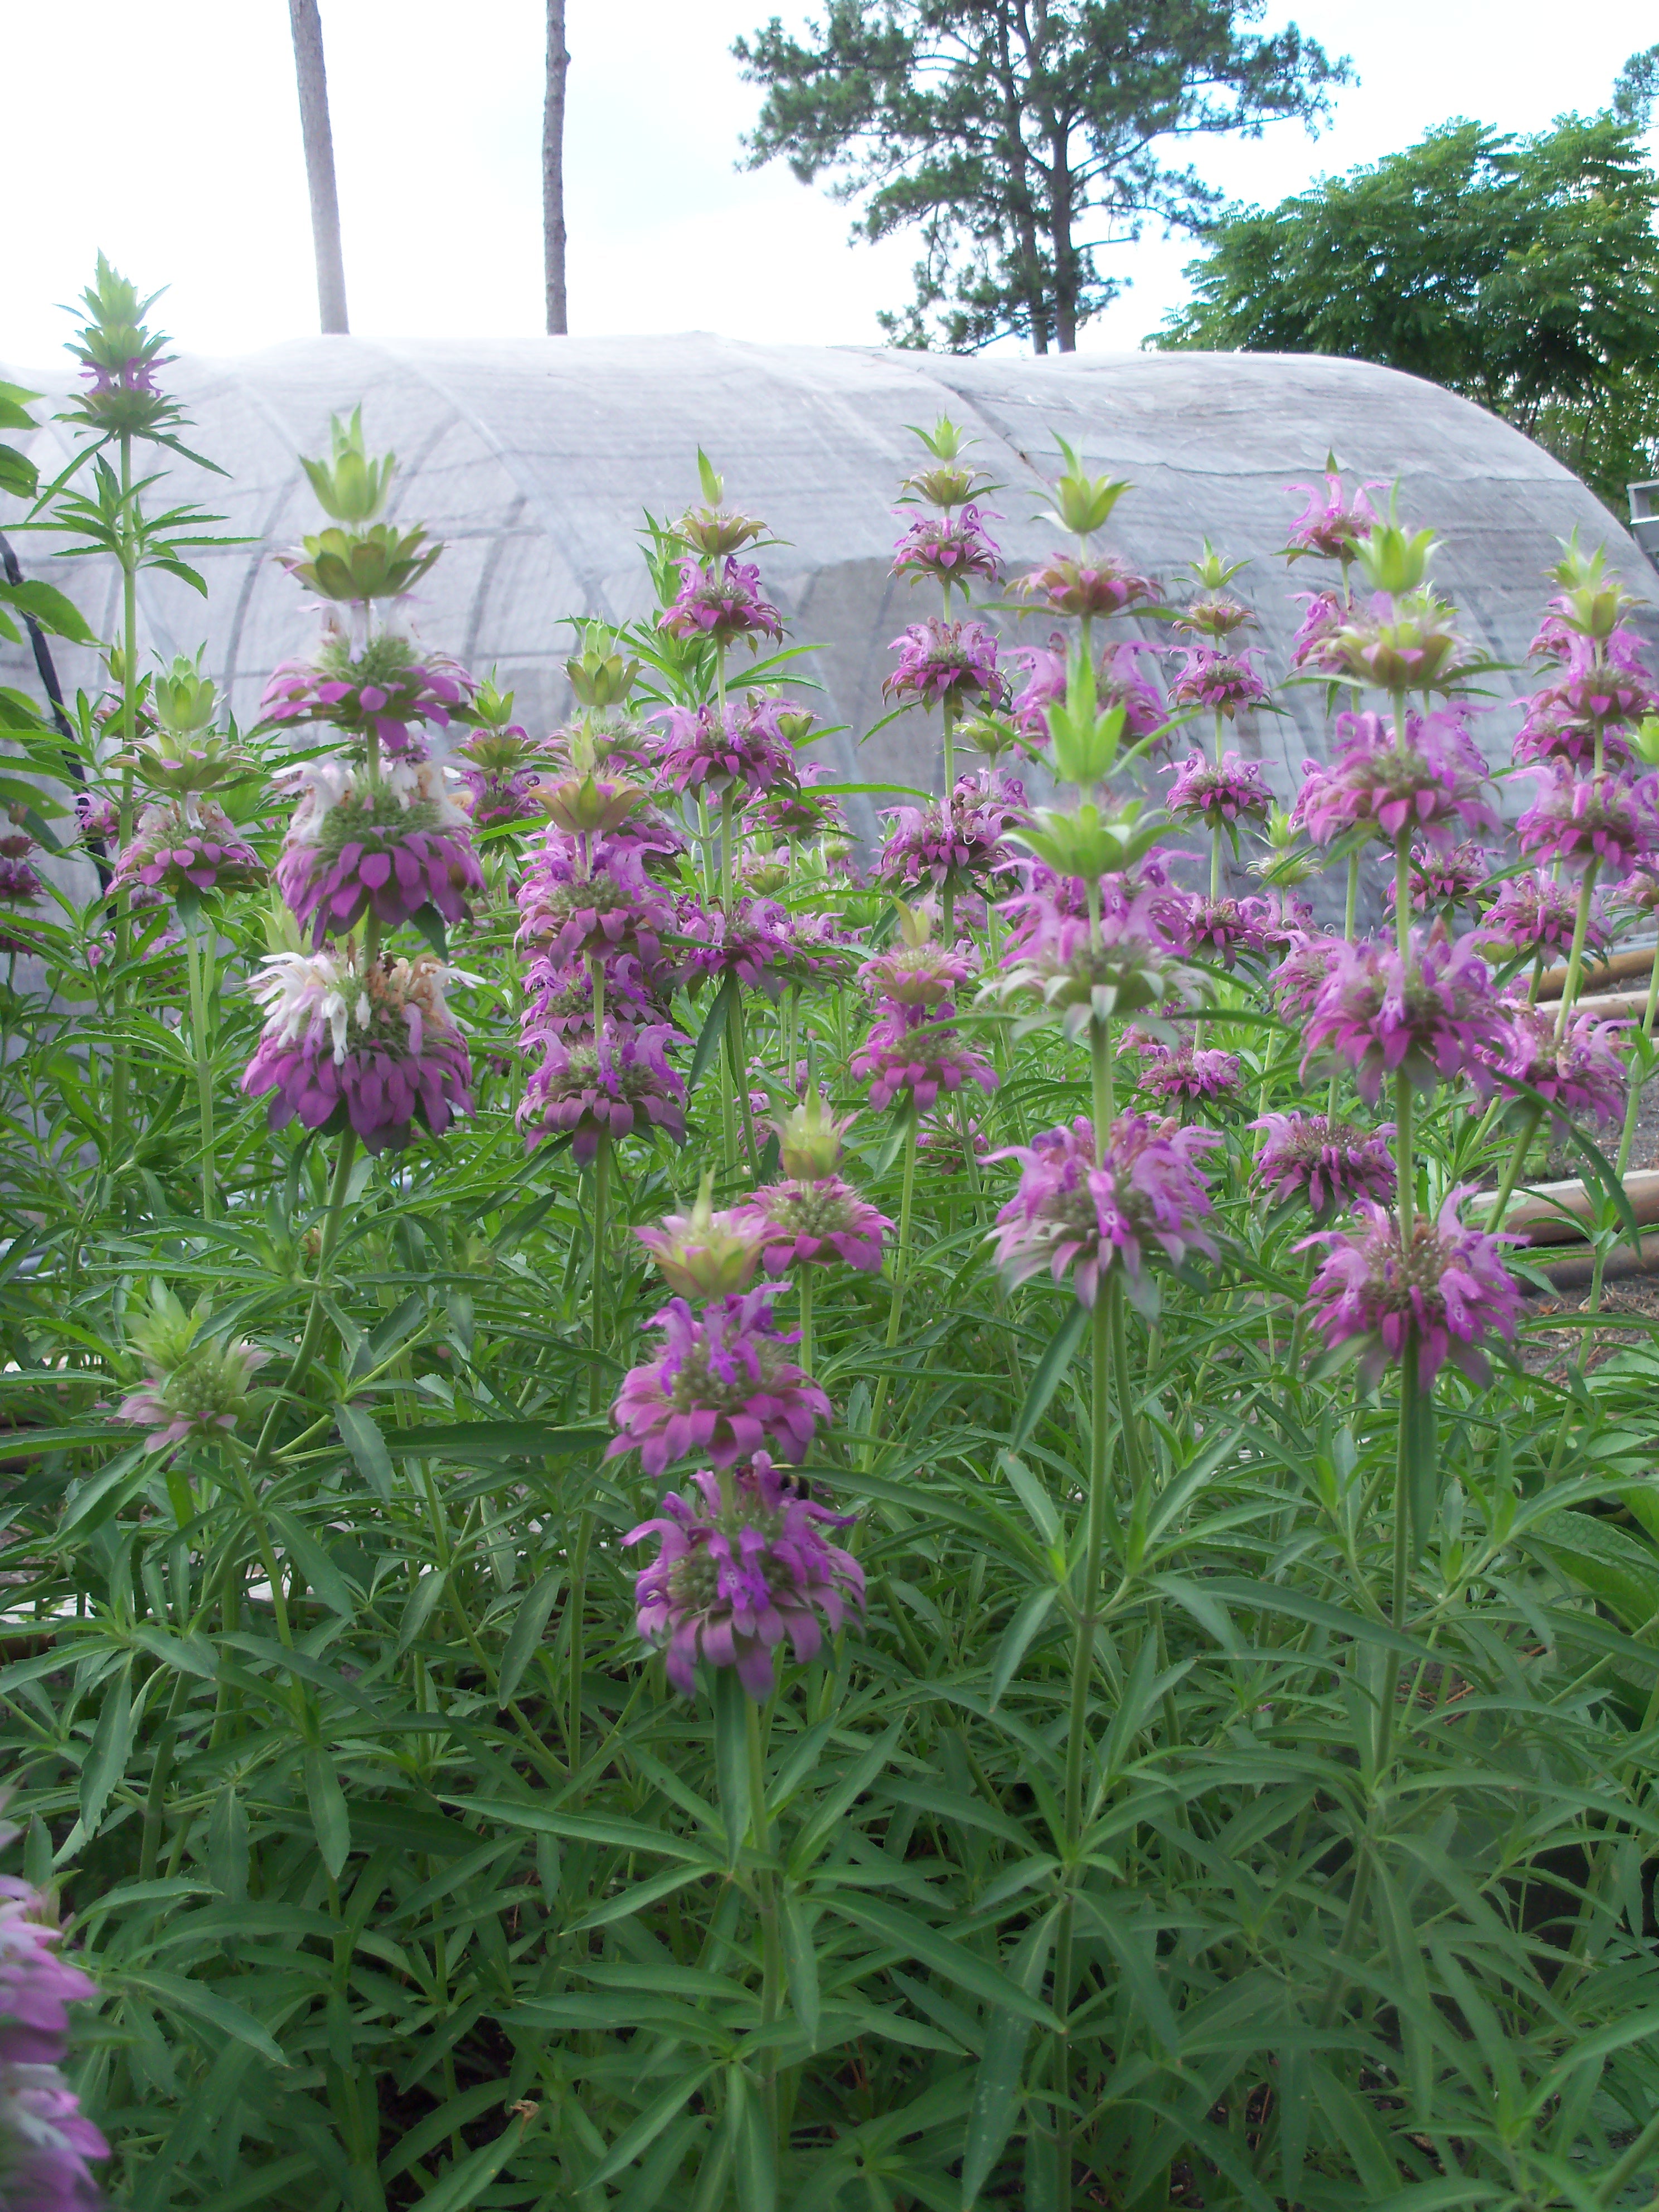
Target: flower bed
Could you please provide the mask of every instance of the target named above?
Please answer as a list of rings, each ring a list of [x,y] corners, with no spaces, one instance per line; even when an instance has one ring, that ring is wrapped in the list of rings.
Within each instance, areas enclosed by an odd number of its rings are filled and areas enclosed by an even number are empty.
[[[548,733],[410,630],[402,599],[442,550],[380,518],[392,477],[352,421],[308,471],[328,521],[285,561],[330,612],[239,733],[192,664],[147,672],[126,634],[83,720],[77,812],[52,814],[62,739],[24,732],[5,940],[44,961],[44,989],[7,984],[6,1496],[0,1751],[16,1866],[0,1918],[0,2202],[154,2205],[769,2207],[1613,2206],[1659,2186],[1647,1866],[1659,1672],[1659,1357],[1644,1329],[1610,1358],[1529,1361],[1518,1198],[1569,1146],[1595,1269],[1638,1231],[1621,1198],[1659,992],[1650,955],[1622,1020],[1580,1006],[1586,967],[1650,935],[1659,866],[1659,719],[1629,603],[1596,551],[1564,548],[1530,678],[1480,663],[1431,586],[1431,544],[1334,475],[1309,494],[1287,550],[1329,566],[1291,671],[1249,642],[1271,571],[1203,553],[1161,580],[1134,561],[1133,492],[1059,449],[1051,557],[1011,580],[961,432],[927,432],[893,559],[920,610],[894,643],[893,711],[939,719],[938,797],[893,806],[880,854],[851,851],[754,519],[703,464],[702,504],[653,534],[654,618],[580,631],[568,724]],[[177,435],[139,304],[103,272],[82,347],[101,374],[70,420],[85,453]],[[1271,790],[1253,734],[1286,681],[1327,698],[1334,743],[1295,794]],[[117,548],[133,568],[185,558],[191,520],[132,495]],[[1474,694],[1510,691],[1515,764],[1493,775],[1472,735]],[[82,904],[37,862],[76,829],[107,862]],[[1370,854],[1395,890],[1380,933],[1359,927]],[[1346,925],[1316,929],[1305,894],[1330,869]],[[58,523],[93,530],[72,478]]]

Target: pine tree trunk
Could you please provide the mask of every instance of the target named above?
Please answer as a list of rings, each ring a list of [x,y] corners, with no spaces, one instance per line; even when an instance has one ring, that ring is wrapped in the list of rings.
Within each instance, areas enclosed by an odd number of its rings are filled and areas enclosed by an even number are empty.
[[[330,120],[319,0],[289,0],[313,235],[320,326],[325,334],[345,334],[349,331],[339,212]]]
[[[563,205],[562,144],[568,54],[565,41],[565,0],[547,0],[546,81],[543,148],[544,216],[546,328],[550,334],[562,335],[568,332],[566,271],[566,227]]]

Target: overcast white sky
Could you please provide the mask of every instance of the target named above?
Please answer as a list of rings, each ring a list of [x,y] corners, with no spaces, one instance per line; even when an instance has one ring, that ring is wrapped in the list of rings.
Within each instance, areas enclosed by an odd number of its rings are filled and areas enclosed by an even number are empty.
[[[53,308],[80,289],[100,246],[143,286],[170,287],[160,316],[185,349],[216,354],[244,351],[316,329],[310,236],[285,0],[0,1],[0,45],[8,78],[0,360],[43,368],[53,360],[67,323]],[[812,343],[876,343],[875,310],[908,297],[909,243],[848,246],[847,212],[778,166],[755,174],[735,171],[736,141],[757,105],[728,53],[732,38],[778,11],[793,23],[809,11],[791,0],[568,0],[570,71],[567,164],[572,330],[593,333],[709,329],[743,337]],[[539,161],[544,0],[322,0],[352,327],[370,336],[528,334],[542,328]],[[1199,145],[1200,167],[1233,197],[1273,202],[1319,173],[1378,157],[1455,113],[1522,131],[1602,104],[1626,56],[1659,36],[1659,16],[1646,0],[1605,0],[1564,19],[1559,0],[1269,0],[1271,21],[1291,15],[1332,52],[1351,54],[1362,82],[1339,95],[1334,126],[1312,142],[1297,125],[1276,125],[1260,143]],[[1182,297],[1190,245],[1150,237],[1118,257],[1134,287],[1085,336],[1089,346],[1133,347]]]

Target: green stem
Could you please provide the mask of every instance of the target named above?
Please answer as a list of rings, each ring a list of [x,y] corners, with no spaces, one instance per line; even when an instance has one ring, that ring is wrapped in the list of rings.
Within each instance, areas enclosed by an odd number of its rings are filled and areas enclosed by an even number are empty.
[[[295,1393],[304,1378],[315,1352],[325,1316],[324,1299],[329,1263],[336,1246],[342,1223],[356,1141],[356,1132],[349,1127],[342,1134],[322,1231],[317,1264],[317,1279],[301,1341],[285,1386],[287,1395]],[[255,1453],[256,1461],[264,1461],[280,1414],[280,1399],[270,1408]]]
[[[1064,1812],[1067,1889],[1057,1931],[1053,2003],[1065,2026],[1054,2036],[1054,2057],[1056,2204],[1068,2202],[1072,2166],[1072,2133],[1066,2105],[1070,2082],[1070,2024],[1074,1923],[1073,1886],[1078,1877],[1084,1830],[1084,1790],[1089,1739],[1089,1696],[1093,1670],[1109,1498],[1108,1438],[1115,1317],[1121,1297],[1120,1273],[1114,1267],[1097,1288],[1092,1318],[1093,1377],[1089,1483],[1071,1684],[1066,1757]]]
[[[131,433],[122,433],[119,439],[121,501],[120,552],[123,587],[123,624],[122,716],[123,747],[130,763],[123,767],[119,809],[119,842],[124,851],[133,835],[134,771],[130,760],[137,741],[137,655],[136,585],[137,553],[131,520],[132,444]],[[112,1060],[111,1127],[112,1155],[118,1160],[125,1146],[130,1070],[125,1017],[127,1003],[127,966],[131,955],[131,900],[129,889],[124,885],[117,894],[112,1016],[114,1030]]]
[[[911,1107],[906,1133],[899,1231],[893,1284],[885,1342],[889,1352],[897,1345],[902,1307],[908,1280],[911,1219],[914,1194],[919,1117]]]
[[[200,1153],[201,1211],[204,1220],[213,1219],[215,1193],[215,1128],[212,1062],[207,1036],[207,990],[204,970],[212,957],[210,939],[198,935],[197,917],[185,920],[185,944],[191,1012],[192,1054],[198,1089]]]
[[[1615,1181],[1622,1184],[1628,1164],[1639,1111],[1643,1088],[1632,1066],[1625,1116],[1615,1166]],[[1651,1043],[1659,1008],[1659,945],[1656,945],[1640,1032],[1644,1042]],[[1593,1313],[1599,1311],[1606,1252],[1597,1249],[1589,1309]]]
[[[1356,929],[1358,901],[1360,877],[1360,854],[1357,849],[1348,859],[1345,911],[1344,933],[1345,939],[1351,944],[1354,941]]]
[[[797,1363],[808,1377],[813,1375],[814,1346],[813,1337],[813,1270],[811,1265],[803,1263],[797,1271],[800,1340],[797,1349]]]
[[[1103,1163],[1115,1116],[1112,1046],[1109,1024],[1091,1017],[1090,1031],[1091,1079],[1096,1164]]]
[[[894,1252],[892,1286],[884,1346],[890,1356],[897,1345],[909,1271],[909,1253],[919,1118],[913,1103],[908,1108],[897,1243]],[[871,1413],[870,1437],[866,1462],[866,1468],[872,1463],[890,1382],[890,1371],[884,1371],[878,1379]]]
[[[569,1692],[568,1735],[568,1771],[574,1778],[580,1764],[585,1662],[585,1620],[587,1566],[594,1522],[593,1509],[585,1507],[580,1514],[568,1605],[570,1626],[569,1646]]]
[[[1500,1229],[1541,1116],[1541,1109],[1536,1106],[1528,1106],[1524,1114],[1508,1161],[1495,1203],[1484,1225],[1488,1233],[1495,1233]]]
[[[751,1180],[759,1181],[759,1160],[750,1094],[746,1025],[741,994],[734,991],[728,1026],[732,1034],[736,1086]]]
[[[599,1364],[605,1340],[605,1285],[606,1264],[611,1137],[608,1133],[600,1133],[593,1164],[594,1182],[591,1279],[590,1365],[590,1408],[595,1414],[602,1411],[605,1393]]]
[[[1410,1080],[1404,1068],[1397,1072],[1395,1079],[1396,1133],[1395,1141],[1397,1205],[1402,1251],[1408,1250],[1413,1235],[1416,1176],[1413,1130],[1413,1093]]]
[[[1592,860],[1585,869],[1576,913],[1573,936],[1555,1031],[1558,1044],[1565,1036],[1578,992],[1582,976],[1584,947],[1591,911],[1594,886],[1599,863]]]
[[[732,908],[735,876],[734,789],[728,785],[721,797],[720,860],[721,905],[728,915]]]

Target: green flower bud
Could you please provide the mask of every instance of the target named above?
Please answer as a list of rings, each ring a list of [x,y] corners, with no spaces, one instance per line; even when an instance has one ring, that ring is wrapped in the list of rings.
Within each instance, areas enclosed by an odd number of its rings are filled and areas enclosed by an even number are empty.
[[[337,417],[331,417],[331,462],[300,458],[324,512],[335,520],[349,525],[362,525],[372,521],[383,507],[397,465],[396,455],[390,452],[375,460],[367,456],[362,427],[361,405],[345,425]]]
[[[1086,475],[1080,455],[1063,439],[1055,440],[1067,467],[1054,486],[1054,504],[1042,516],[1070,533],[1085,539],[1103,526],[1121,496],[1132,487],[1128,481]]]
[[[360,532],[332,528],[302,540],[303,553],[277,556],[295,578],[325,599],[342,603],[362,604],[376,599],[396,598],[409,591],[441,556],[442,544],[423,545],[427,533],[422,526],[404,532],[389,524],[378,524]]]
[[[174,737],[186,737],[208,728],[214,720],[217,694],[213,681],[200,673],[200,653],[195,660],[176,656],[167,674],[158,674],[152,681],[151,697],[154,710],[164,730]]]

